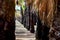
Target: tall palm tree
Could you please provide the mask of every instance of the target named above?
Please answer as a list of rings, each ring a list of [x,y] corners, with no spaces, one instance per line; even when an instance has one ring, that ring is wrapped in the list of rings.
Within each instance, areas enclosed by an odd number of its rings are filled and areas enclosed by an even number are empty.
[[[1,34],[0,35],[1,35],[3,36],[0,36],[0,40],[15,40],[15,20],[14,22],[15,18],[15,0],[0,0],[1,7],[0,5],[1,9],[0,11],[3,10],[1,11],[5,14],[1,17],[5,16],[4,17],[3,21],[4,19],[4,28],[0,31],[4,31],[2,32],[0,32]],[[1,14],[1,13],[0,12],[0,14]],[[3,34],[3,33],[4,33],[5,34]]]

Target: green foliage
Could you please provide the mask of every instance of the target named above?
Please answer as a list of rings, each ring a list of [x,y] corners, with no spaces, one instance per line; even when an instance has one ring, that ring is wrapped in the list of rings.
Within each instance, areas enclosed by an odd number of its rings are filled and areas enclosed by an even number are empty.
[[[22,9],[25,10],[26,6],[25,7],[23,4]]]
[[[20,2],[18,3],[22,5],[24,2],[24,0],[17,0]]]
[[[17,0],[19,1],[19,5],[20,3],[22,8],[24,11],[26,7],[25,8],[24,0]]]

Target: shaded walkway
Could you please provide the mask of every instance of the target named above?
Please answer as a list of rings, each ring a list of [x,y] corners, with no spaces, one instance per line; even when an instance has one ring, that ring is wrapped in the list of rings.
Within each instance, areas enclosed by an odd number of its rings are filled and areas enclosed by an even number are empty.
[[[33,34],[26,30],[28,29],[24,28],[24,27],[20,22],[16,20],[15,23],[16,21],[16,34],[15,32],[16,36],[16,39],[19,40],[34,40],[35,38],[35,34]]]

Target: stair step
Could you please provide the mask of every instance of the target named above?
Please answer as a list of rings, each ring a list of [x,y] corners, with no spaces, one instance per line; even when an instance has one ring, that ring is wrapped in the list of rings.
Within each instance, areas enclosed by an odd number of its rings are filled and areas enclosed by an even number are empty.
[[[35,40],[35,38],[16,38],[16,40]]]

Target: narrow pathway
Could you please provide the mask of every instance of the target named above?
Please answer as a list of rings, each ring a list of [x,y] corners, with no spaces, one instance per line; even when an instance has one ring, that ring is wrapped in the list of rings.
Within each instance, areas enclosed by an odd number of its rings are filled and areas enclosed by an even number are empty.
[[[24,28],[24,27],[20,22],[16,20],[15,23],[16,21],[16,32],[15,30],[16,34],[15,32],[16,38],[16,40],[35,40],[35,34],[33,34],[26,30],[28,29]]]

